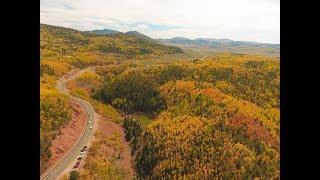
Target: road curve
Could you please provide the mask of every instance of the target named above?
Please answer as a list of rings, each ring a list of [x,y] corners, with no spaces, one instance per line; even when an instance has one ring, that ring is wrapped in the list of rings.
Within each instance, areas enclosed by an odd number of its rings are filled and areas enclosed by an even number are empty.
[[[57,178],[70,163],[71,162],[76,160],[81,150],[84,146],[88,144],[88,142],[93,136],[93,127],[91,130],[90,126],[93,126],[94,118],[95,113],[93,107],[86,101],[74,96],[70,95],[68,90],[65,86],[65,83],[75,78],[80,75],[86,71],[90,70],[92,68],[88,68],[83,70],[82,70],[68,78],[62,77],[57,81],[56,88],[62,93],[69,95],[71,99],[75,101],[84,108],[86,112],[88,116],[87,115],[87,120],[85,129],[83,134],[77,142],[69,153],[58,162],[55,164],[43,174],[40,177],[41,180],[53,180]],[[90,125],[89,123],[90,120]]]
[[[203,60],[203,59],[207,58],[207,54],[204,53],[200,51],[193,48],[191,49],[199,53],[204,55],[205,56],[199,59],[199,60]]]

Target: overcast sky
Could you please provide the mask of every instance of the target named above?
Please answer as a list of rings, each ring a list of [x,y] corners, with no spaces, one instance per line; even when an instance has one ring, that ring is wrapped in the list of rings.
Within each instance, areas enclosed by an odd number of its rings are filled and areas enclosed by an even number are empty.
[[[201,37],[206,38],[227,38],[235,40],[241,40],[271,43],[280,43],[280,0],[40,0],[40,21],[47,24],[63,26],[79,30],[112,29],[124,32],[131,30],[136,30],[153,38],[167,38],[178,37],[197,38]]]

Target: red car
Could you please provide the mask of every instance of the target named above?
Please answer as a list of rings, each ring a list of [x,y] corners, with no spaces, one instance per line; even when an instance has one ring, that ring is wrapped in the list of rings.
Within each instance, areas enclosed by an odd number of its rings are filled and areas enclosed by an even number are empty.
[[[74,168],[78,168],[81,162],[79,160],[74,166]]]

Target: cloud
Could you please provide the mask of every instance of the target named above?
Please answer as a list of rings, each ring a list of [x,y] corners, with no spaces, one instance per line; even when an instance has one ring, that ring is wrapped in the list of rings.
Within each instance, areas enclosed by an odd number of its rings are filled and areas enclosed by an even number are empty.
[[[91,30],[96,29],[109,28],[121,31],[136,30],[155,38],[164,38],[178,36],[183,36],[191,38],[205,37],[218,38],[228,38],[236,40],[250,40],[262,42],[280,43],[280,4],[279,0],[262,0],[258,1],[254,0],[196,0],[198,1],[190,0],[40,0],[40,11],[41,22],[56,25],[64,26],[74,28],[80,30]]]

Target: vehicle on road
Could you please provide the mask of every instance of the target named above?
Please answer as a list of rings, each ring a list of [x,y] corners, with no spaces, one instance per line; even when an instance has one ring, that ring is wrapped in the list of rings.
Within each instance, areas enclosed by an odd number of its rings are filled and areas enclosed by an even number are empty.
[[[87,148],[87,146],[84,146],[81,151],[82,152],[84,152]]]
[[[80,157],[76,160],[80,161],[84,158]]]
[[[90,122],[92,121],[88,121],[88,124],[92,123]]]
[[[77,162],[74,166],[74,168],[78,168],[80,165],[81,161],[77,161]]]
[[[90,126],[90,128],[91,130],[93,126]]]

